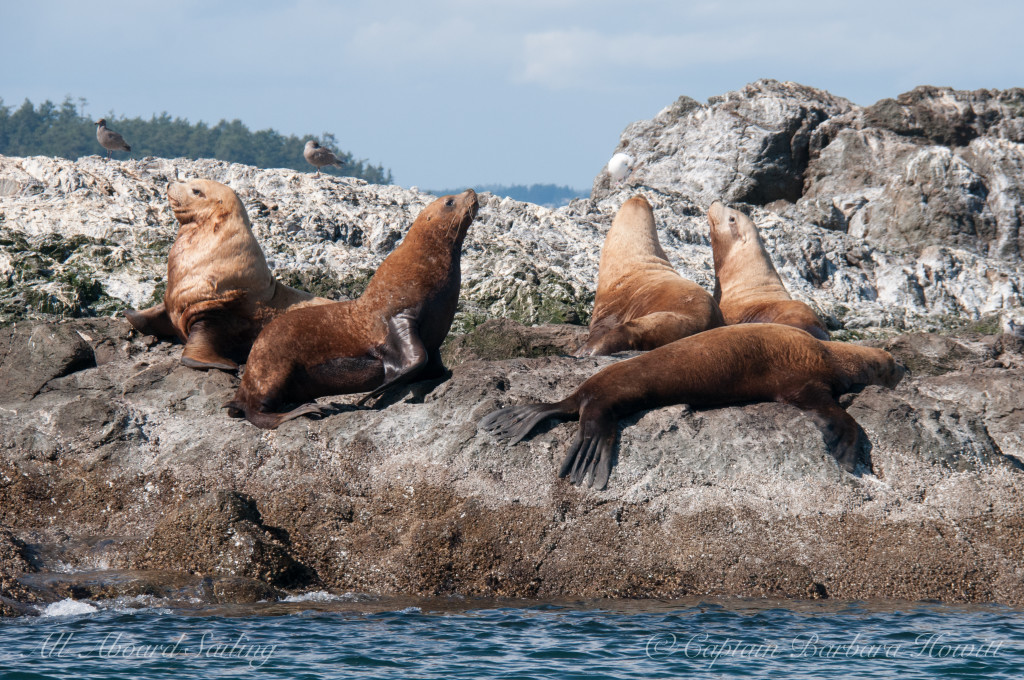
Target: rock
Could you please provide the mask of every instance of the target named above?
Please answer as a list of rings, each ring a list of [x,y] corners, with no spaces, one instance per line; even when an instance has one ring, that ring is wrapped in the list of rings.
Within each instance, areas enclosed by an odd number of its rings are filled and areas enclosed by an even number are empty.
[[[0,159],[0,321],[0,368],[0,527],[0,578],[15,598],[0,600],[4,613],[16,613],[34,598],[131,596],[225,602],[272,599],[291,587],[379,594],[570,598],[708,595],[919,599],[1024,604],[1018,559],[1024,547],[1024,420],[1019,404],[1024,388],[1024,267],[1020,255],[1022,176],[1019,91],[965,93],[926,87],[866,109],[797,84],[762,81],[702,104],[683,97],[653,120],[630,125],[618,145],[639,160],[626,186],[611,186],[599,175],[592,197],[555,210],[486,195],[465,244],[460,309],[443,351],[452,375],[392,393],[371,409],[354,406],[359,394],[322,398],[323,418],[294,420],[269,433],[225,416],[222,406],[238,386],[238,376],[181,367],[179,345],[137,335],[111,313],[159,301],[175,224],[163,193],[168,180],[197,175],[228,183],[243,199],[272,268],[287,282],[336,299],[355,297],[431,196],[403,188],[204,160]],[[816,308],[837,338],[885,346],[912,370],[895,390],[870,387],[841,401],[869,437],[871,467],[851,476],[838,468],[814,422],[797,409],[772,402],[693,411],[680,404],[637,414],[620,422],[616,465],[606,491],[579,490],[554,476],[578,424],[549,422],[515,447],[502,446],[475,429],[484,414],[507,404],[562,398],[593,373],[623,357],[577,359],[567,356],[586,336],[603,237],[622,202],[637,192],[651,201],[665,252],[679,272],[710,290],[714,284],[705,208],[712,197],[744,202],[791,294]]]
[[[171,570],[140,570],[104,569],[96,571],[80,572],[34,573],[22,577],[18,582],[25,591],[34,595],[39,602],[54,602],[65,599],[84,600],[115,600],[120,608],[136,608],[166,604],[173,606],[204,604],[227,604],[250,603],[279,600],[285,593],[263,582],[253,579],[234,576],[204,577]]]
[[[311,575],[288,554],[286,536],[265,527],[253,499],[235,492],[215,491],[184,503],[158,522],[139,559],[140,566],[173,564],[177,569],[189,573],[241,577],[283,586],[303,585],[309,582]],[[222,589],[229,591],[238,588],[241,582],[228,582]],[[219,601],[228,595],[217,595]]]
[[[946,88],[923,87],[864,109],[856,108],[819,126],[815,131],[802,197],[798,203],[802,213],[815,223],[835,228],[837,221],[826,213],[828,200],[844,215],[847,231],[875,243],[915,252],[932,245],[954,245],[982,255],[1021,262],[1021,198],[1024,193],[1024,118],[1021,112],[1024,90],[962,92]]]
[[[34,325],[0,327],[0,345],[4,350],[0,365],[0,390],[11,401],[27,400],[39,393],[50,381],[97,365],[94,351],[83,333],[67,325]]]
[[[26,546],[14,534],[10,529],[0,526],[0,618],[28,614],[28,604],[39,600],[38,594],[19,581],[18,577],[36,570],[26,557]]]
[[[528,327],[492,322],[470,337],[452,337],[452,376],[372,409],[352,407],[358,395],[324,398],[325,418],[295,420],[270,433],[226,417],[219,407],[237,386],[237,377],[177,367],[176,346],[160,343],[60,379],[15,409],[0,395],[0,522],[36,556],[38,573],[2,573],[37,598],[146,596],[220,602],[275,598],[285,586],[366,593],[564,598],[714,595],[922,599],[1024,604],[1024,588],[1016,574],[1024,488],[1024,428],[1018,400],[1024,388],[1024,340],[1016,336],[911,334],[880,341],[913,369],[895,391],[871,387],[842,401],[869,436],[873,471],[849,476],[835,464],[816,425],[800,410],[776,403],[692,411],[680,405],[639,413],[620,422],[616,465],[607,491],[579,490],[555,476],[578,424],[550,422],[517,446],[507,447],[476,431],[476,422],[493,408],[524,401],[558,399],[616,357],[577,359],[561,355],[560,342],[579,335],[580,328]],[[56,416],[84,398],[107,403],[113,416],[66,423]],[[531,353],[555,347],[556,354],[487,360],[472,355]],[[90,319],[64,323],[91,335]],[[122,327],[113,323],[106,330],[114,340]]]
[[[892,131],[901,136],[950,147],[964,147],[977,137],[987,136],[1024,144],[1024,119],[1021,114],[1024,104],[1024,89],[960,91],[949,88],[921,86],[894,99],[884,99],[864,110],[864,122],[868,126]]]
[[[826,92],[788,82],[761,80],[738,91],[711,98],[705,106],[685,96],[650,120],[635,123],[626,128],[615,153],[629,153],[635,160],[633,174],[627,179],[628,184],[683,193],[705,207],[715,200],[763,205],[781,199],[795,201],[802,194],[803,178],[809,156],[809,141],[815,128],[829,118],[852,109],[852,103]],[[602,199],[611,193],[606,172],[595,179],[592,197]]]
[[[925,86],[863,108],[819,90],[790,83],[762,80],[702,104],[684,96],[650,120],[635,122],[626,128],[615,151],[628,153],[637,160],[627,185],[682,195],[705,207],[715,200],[755,204],[821,228],[848,232],[875,245],[915,254],[932,245],[954,246],[980,255],[1020,263],[1022,254],[1021,230],[1024,181],[1024,89],[963,91]],[[591,198],[601,200],[621,192],[602,171],[595,180]]]
[[[454,366],[473,360],[495,360],[525,357],[572,355],[584,342],[588,334],[586,327],[566,325],[545,325],[528,327],[507,319],[489,319],[466,335],[451,337],[442,348],[442,356],[447,366]]]
[[[27,159],[0,158],[0,178],[19,188],[0,198],[4,229],[0,237],[0,254],[11,263],[10,285],[0,285],[0,320],[52,319],[115,314],[126,306],[146,306],[162,298],[167,252],[177,230],[163,193],[167,180],[179,176],[203,176],[229,183],[243,199],[272,269],[284,282],[339,300],[360,294],[373,272],[431,196],[399,187],[370,185],[347,178],[318,178],[286,170],[264,170],[219,162],[153,159],[107,163],[91,157],[74,162],[39,157]],[[990,315],[1006,326],[1024,323],[1021,307],[1024,273],[1019,264],[978,254],[947,239],[934,248],[906,252],[906,240],[863,226],[865,216],[897,209],[874,193],[853,193],[848,202],[834,204],[827,191],[817,198],[811,219],[803,214],[810,198],[772,201],[771,208],[749,207],[790,293],[817,309],[843,337],[885,335],[904,330],[941,330]],[[506,318],[522,324],[588,324],[593,302],[601,244],[620,203],[637,191],[644,194],[654,207],[661,243],[679,272],[711,290],[714,283],[706,216],[699,200],[681,190],[627,186],[553,210],[482,193],[481,212],[469,231],[462,260],[463,284],[454,332],[466,332],[488,319]],[[750,103],[735,93],[719,103],[744,109],[796,111],[804,89],[776,84],[749,88]],[[1009,221],[1016,201],[1012,182],[1000,190],[1000,213]],[[993,167],[1009,167],[1012,157],[985,151]],[[890,169],[882,168],[863,181],[869,185],[890,177]],[[823,121],[811,135],[812,142],[819,130],[851,115],[849,111]],[[972,222],[962,227],[963,243],[984,225]],[[803,107],[828,108],[829,97],[809,91],[823,103]],[[849,168],[870,168],[861,157],[850,159]],[[998,241],[1012,250],[1011,230]],[[908,222],[907,235],[925,234]],[[985,138],[974,139],[980,157]]]

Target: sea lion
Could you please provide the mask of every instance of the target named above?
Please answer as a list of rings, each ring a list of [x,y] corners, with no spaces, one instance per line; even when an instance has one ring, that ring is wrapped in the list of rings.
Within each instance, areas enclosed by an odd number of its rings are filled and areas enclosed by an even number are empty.
[[[759,322],[784,324],[802,329],[821,340],[829,340],[828,330],[809,305],[791,298],[765,249],[757,229],[752,220],[741,212],[727,208],[716,200],[709,209],[708,214],[716,280],[714,296],[728,325]]]
[[[605,367],[560,402],[528,404],[496,410],[481,420],[478,427],[498,438],[517,443],[545,418],[580,418],[580,427],[559,472],[560,477],[570,476],[572,483],[605,488],[610,472],[618,419],[641,410],[683,403],[697,408],[768,400],[786,403],[808,411],[822,429],[837,461],[845,469],[852,472],[866,439],[855,420],[836,403],[836,396],[865,385],[876,384],[894,387],[905,371],[885,350],[818,340],[804,331],[784,325],[757,323],[717,328],[679,340],[636,357]]]
[[[424,208],[398,247],[386,257],[358,299],[310,308],[291,310],[270,322],[255,341],[241,383],[232,401],[224,405],[232,417],[246,417],[253,425],[270,430],[297,416],[320,411],[310,400],[316,397],[370,391],[358,404],[378,396],[394,385],[444,375],[439,349],[454,319],[461,282],[460,262],[462,243],[479,207],[476,193],[470,189],[457,196],[443,196]],[[289,403],[304,404],[285,413],[280,410]]]
[[[294,306],[318,305],[332,302],[285,285],[276,280],[253,233],[245,208],[233,190],[219,182],[198,179],[170,184],[167,192],[170,205],[180,225],[168,258],[167,284],[163,302],[146,310],[127,310],[124,315],[140,333],[161,336],[176,336],[185,343],[180,363],[191,368],[235,370],[244,359],[261,328],[275,315]]]
[[[588,340],[577,352],[577,356],[604,355],[627,350],[650,350],[678,339],[726,324],[713,297],[699,285],[684,278],[671,266],[659,241],[652,208],[643,196],[634,196],[624,203],[617,214],[603,244],[599,269],[597,291]]]

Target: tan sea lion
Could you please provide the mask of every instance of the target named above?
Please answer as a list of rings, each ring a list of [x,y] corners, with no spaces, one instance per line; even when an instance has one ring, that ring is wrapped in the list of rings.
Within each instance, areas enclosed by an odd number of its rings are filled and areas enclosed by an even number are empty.
[[[580,420],[579,431],[562,464],[559,477],[570,476],[572,483],[605,488],[610,473],[618,420],[636,411],[683,403],[696,408],[762,401],[775,401],[790,404],[809,412],[825,433],[827,442],[841,467],[852,472],[866,439],[856,422],[835,402],[838,395],[872,383],[893,387],[903,377],[904,369],[884,350],[836,342],[820,341],[804,331],[783,325],[758,323],[722,327],[681,339],[631,359],[608,366],[590,378],[563,401],[515,406],[494,411],[479,422],[480,429],[516,444],[540,422],[549,417]]]
[[[741,212],[728,208],[716,200],[708,210],[716,283],[714,296],[728,325],[759,322],[784,324],[805,330],[820,340],[829,340],[828,330],[809,305],[791,298],[765,249],[757,229],[752,220]]]
[[[652,208],[643,196],[634,196],[624,203],[617,214],[603,244],[599,269],[597,291],[588,341],[577,351],[576,356],[605,355],[628,350],[650,350],[678,339],[726,324],[713,297],[697,284],[684,278],[671,266],[659,241]]]
[[[169,184],[168,199],[180,226],[168,258],[167,286],[162,304],[143,310],[127,310],[124,315],[139,332],[159,336],[177,336],[185,343],[180,363],[193,368],[233,370],[243,361],[260,330],[274,316],[292,307],[323,304],[331,302],[285,285],[276,280],[253,233],[245,208],[233,190],[218,181],[196,180]]]
[[[289,311],[270,322],[254,343],[240,386],[231,402],[225,405],[232,417],[245,417],[258,427],[271,429],[292,418],[320,411],[310,400],[321,396],[369,391],[358,404],[380,395],[394,385],[444,375],[439,349],[454,319],[461,282],[460,262],[462,243],[479,207],[475,191],[468,190],[457,196],[445,196],[431,203],[418,216],[399,246],[386,257],[358,300]],[[292,410],[281,412],[289,404],[304,404]]]

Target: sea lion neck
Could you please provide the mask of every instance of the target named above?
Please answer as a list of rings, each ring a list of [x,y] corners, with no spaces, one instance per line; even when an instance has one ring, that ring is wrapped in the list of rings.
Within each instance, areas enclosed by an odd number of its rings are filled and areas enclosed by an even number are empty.
[[[671,268],[666,254],[660,243],[651,205],[642,196],[635,196],[624,203],[615,217],[603,244],[599,272],[599,280],[610,280],[629,273],[638,265],[649,266],[662,264],[666,267]]]

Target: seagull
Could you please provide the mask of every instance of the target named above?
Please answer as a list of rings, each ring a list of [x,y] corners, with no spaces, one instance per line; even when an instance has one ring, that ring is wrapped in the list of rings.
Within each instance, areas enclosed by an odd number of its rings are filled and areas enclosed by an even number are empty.
[[[106,120],[102,118],[94,123],[97,127],[96,135],[99,142],[107,151],[107,159],[110,159],[112,151],[117,150],[131,151],[131,148],[120,134],[107,128],[106,125]]]
[[[624,153],[617,153],[612,156],[607,165],[607,170],[612,180],[617,183],[620,183],[628,176],[632,169],[634,161],[632,157]]]
[[[316,168],[316,175],[320,175],[320,168],[329,166],[342,167],[345,162],[337,157],[329,148],[321,147],[319,143],[313,140],[308,140],[305,145],[303,154],[305,159]]]

